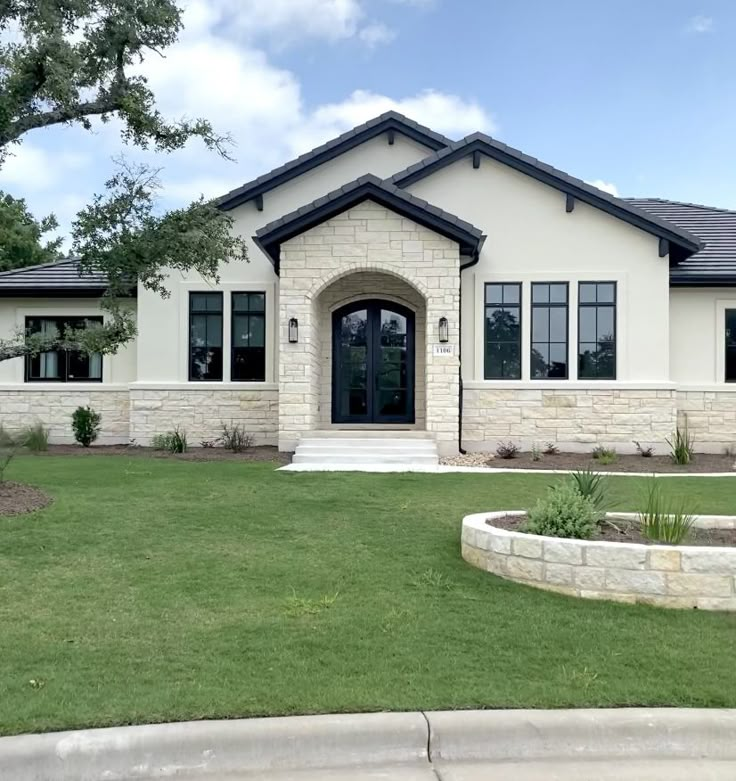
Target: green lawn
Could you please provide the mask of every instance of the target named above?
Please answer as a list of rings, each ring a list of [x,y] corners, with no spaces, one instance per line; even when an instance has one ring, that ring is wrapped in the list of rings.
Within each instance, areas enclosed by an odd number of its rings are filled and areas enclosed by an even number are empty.
[[[736,616],[581,601],[508,583],[464,564],[459,553],[460,520],[467,512],[528,506],[553,479],[546,475],[397,475],[277,473],[269,463],[196,463],[164,459],[96,457],[18,457],[8,477],[37,484],[55,496],[54,505],[32,516],[0,519],[0,734],[153,721],[317,712],[486,707],[546,707],[632,705],[736,706]],[[693,498],[702,513],[735,512],[736,485],[728,479],[671,478],[666,488]],[[611,480],[622,509],[630,509],[642,486],[639,478],[622,477]]]

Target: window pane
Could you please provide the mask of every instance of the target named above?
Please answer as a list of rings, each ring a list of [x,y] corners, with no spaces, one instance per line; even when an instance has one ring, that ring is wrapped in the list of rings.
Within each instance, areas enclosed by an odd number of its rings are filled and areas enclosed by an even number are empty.
[[[549,341],[549,308],[545,307],[539,307],[532,310],[532,337],[533,341]]]
[[[726,346],[725,369],[725,380],[728,382],[736,382],[736,309],[727,309],[725,315],[725,336]]]
[[[567,303],[567,284],[552,284],[549,286],[550,290],[549,296],[552,303]]]
[[[553,344],[549,345],[549,372],[548,376],[551,378],[565,378],[567,375],[567,348],[566,344]]]
[[[600,283],[597,287],[597,301],[600,303],[611,303],[615,302],[615,283]]]
[[[232,305],[233,311],[242,312],[252,312],[261,313],[265,311],[265,293],[233,293],[232,298]]]
[[[554,307],[549,310],[550,325],[549,326],[549,339],[553,342],[566,342],[567,338],[567,309],[563,307]]]
[[[596,296],[596,283],[581,283],[579,287],[579,299],[580,303],[595,303],[597,299]]]
[[[222,380],[222,316],[218,314],[191,314],[190,319],[190,378],[194,380]]]
[[[508,308],[487,308],[486,313],[486,341],[508,341],[517,340],[520,335],[520,320],[519,309],[516,307]]]
[[[614,321],[615,311],[613,306],[603,306],[598,308],[598,319],[597,336],[598,340],[605,338],[609,340],[613,339],[614,333]]]
[[[532,283],[532,299],[533,303],[549,303],[549,284]]]
[[[190,293],[190,310],[198,312],[222,312],[222,294],[218,292],[210,293]]]
[[[519,304],[520,300],[520,285],[516,284],[505,284],[503,287],[503,304]]]
[[[46,381],[67,382],[102,381],[102,355],[96,354],[57,350],[43,353],[26,359],[26,379],[30,381]],[[38,333],[51,338],[55,338],[63,334],[68,329],[81,329],[95,327],[102,324],[102,317],[98,316],[83,317],[68,317],[48,317],[26,318],[26,329],[31,333]]]
[[[232,366],[232,379],[239,381],[263,381],[265,378],[265,349],[262,347],[237,347],[233,349]]]
[[[531,355],[531,378],[545,378],[548,376],[549,362],[549,346],[545,343],[533,343]]]
[[[503,304],[503,286],[495,284],[487,284],[485,289],[486,299],[485,298],[487,304]]]
[[[597,339],[597,326],[596,307],[585,306],[580,308],[579,313],[579,338],[581,342],[595,342]]]

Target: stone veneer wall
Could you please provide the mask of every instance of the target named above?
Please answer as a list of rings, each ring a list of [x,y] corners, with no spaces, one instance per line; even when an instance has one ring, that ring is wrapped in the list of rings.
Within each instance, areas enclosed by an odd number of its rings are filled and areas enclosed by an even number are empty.
[[[368,200],[284,243],[281,248],[280,275],[279,448],[292,451],[302,435],[316,428],[320,421],[319,413],[321,362],[320,316],[318,298],[332,283],[354,272],[379,272],[400,278],[422,295],[426,309],[425,375],[426,409],[426,429],[435,435],[441,453],[453,453],[457,451],[459,382],[459,249],[457,244]],[[432,347],[437,340],[437,323],[442,316],[449,318],[449,346],[454,354],[434,357]],[[299,320],[299,341],[295,344],[288,343],[288,320],[293,317]]]
[[[333,344],[332,323],[332,311],[355,300],[369,298],[381,298],[402,304],[415,312],[415,398],[416,424],[418,428],[425,428],[425,341],[426,319],[424,303],[421,294],[404,281],[397,277],[375,272],[358,272],[339,279],[322,292],[318,298],[318,311],[320,338],[321,385],[319,407],[319,421],[322,426],[331,424],[332,406],[332,348]]]
[[[677,391],[678,422],[681,426],[687,424],[688,431],[693,437],[696,450],[706,452],[722,452],[727,448],[736,448],[736,387],[732,390],[704,391]]]
[[[518,514],[504,511],[465,516],[462,528],[462,557],[471,565],[516,582],[579,597],[672,607],[736,611],[736,548],[630,544],[544,537],[496,528],[488,523],[495,517]]]
[[[465,388],[463,402],[463,445],[470,450],[494,450],[500,440],[513,440],[528,450],[533,443],[554,442],[561,450],[574,451],[590,450],[596,444],[618,447],[621,452],[634,450],[633,440],[660,445],[671,435],[676,425],[675,393],[671,390],[627,389],[571,389],[483,389]]]
[[[89,390],[77,389],[71,384],[40,389],[29,385],[17,390],[0,390],[0,423],[11,432],[40,421],[49,430],[49,440],[55,444],[70,444],[75,442],[71,425],[71,415],[78,406],[90,406],[102,415],[102,423],[98,444],[120,444],[129,442],[129,390],[109,389]]]
[[[198,447],[202,439],[213,439],[221,435],[222,423],[241,424],[249,434],[254,436],[256,445],[275,445],[277,440],[278,416],[278,393],[277,389],[245,390],[195,387],[183,387],[168,390],[145,389],[134,389],[130,391],[130,438],[140,445],[149,445],[153,435],[168,432],[178,425],[185,430],[190,446]]]

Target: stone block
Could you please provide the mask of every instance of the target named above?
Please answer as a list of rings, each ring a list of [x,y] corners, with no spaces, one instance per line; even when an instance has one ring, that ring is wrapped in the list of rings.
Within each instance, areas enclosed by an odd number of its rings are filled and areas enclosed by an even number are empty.
[[[527,535],[513,538],[513,554],[529,558],[542,558],[543,540]]]
[[[544,564],[540,561],[520,557],[508,556],[505,559],[505,566],[506,572],[510,578],[518,579],[528,581],[544,581]]]
[[[644,594],[667,594],[666,574],[660,572],[640,571],[625,569],[606,569],[605,580],[605,586],[607,590],[623,593]]]
[[[573,584],[573,567],[565,564],[552,564],[550,563],[545,565],[544,578],[545,582],[552,584],[569,586]]]
[[[690,595],[698,597],[734,597],[733,578],[725,575],[707,575],[683,572],[666,574],[668,593],[673,596],[686,596]]]
[[[574,567],[574,583],[578,589],[592,591],[602,591],[605,587],[605,576],[606,570],[602,568],[597,568],[589,566],[583,566],[579,567]]]
[[[590,543],[585,550],[585,558],[586,564],[596,567],[624,569],[639,570],[644,569],[646,565],[647,551],[647,546],[621,543]]]
[[[582,546],[575,544],[575,542],[566,540],[551,540],[545,539],[543,552],[544,560],[548,562],[575,565],[583,564]]]
[[[654,548],[649,551],[649,568],[654,570],[673,571],[679,571],[681,568],[681,555],[679,551],[666,549],[658,549]]]
[[[682,553],[682,572],[689,572],[736,575],[736,548],[713,548],[684,549]]]

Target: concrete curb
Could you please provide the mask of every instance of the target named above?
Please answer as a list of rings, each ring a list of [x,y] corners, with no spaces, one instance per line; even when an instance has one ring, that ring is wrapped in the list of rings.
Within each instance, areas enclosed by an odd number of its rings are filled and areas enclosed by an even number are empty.
[[[676,709],[606,709],[584,710],[453,711],[310,716],[224,721],[204,721],[43,734],[0,738],[0,776],[15,781],[103,781],[199,777],[227,773],[425,765],[476,761],[589,760],[666,760],[681,759],[736,760],[736,710]]]
[[[223,721],[202,721],[64,732],[0,738],[0,778],[22,781],[123,781],[254,771],[349,767],[363,764],[392,765],[429,760],[427,722],[421,712],[304,716]]]

